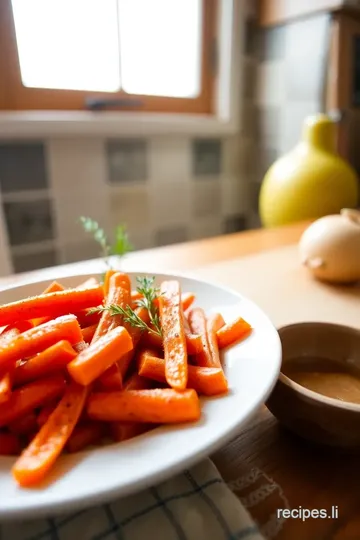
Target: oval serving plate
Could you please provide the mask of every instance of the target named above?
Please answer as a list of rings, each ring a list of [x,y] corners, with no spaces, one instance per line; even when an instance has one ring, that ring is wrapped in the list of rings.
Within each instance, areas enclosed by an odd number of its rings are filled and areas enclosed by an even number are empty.
[[[25,489],[17,486],[9,471],[16,458],[0,457],[0,519],[31,518],[73,510],[106,502],[116,497],[125,496],[166,479],[207,456],[236,436],[269,395],[278,377],[281,361],[281,346],[278,333],[266,315],[252,302],[232,290],[213,284],[182,276],[154,274],[158,283],[165,279],[177,279],[181,282],[182,290],[196,293],[196,304],[204,308],[207,313],[221,312],[227,322],[240,315],[250,323],[254,329],[250,337],[225,352],[223,356],[224,366],[230,389],[228,395],[214,398],[202,398],[202,419],[194,424],[161,427],[125,442],[99,447],[72,455],[62,455],[46,482],[37,488]],[[51,280],[29,283],[0,291],[0,304],[41,293]],[[91,275],[81,275],[68,277],[59,277],[59,281],[67,287],[76,286]],[[136,274],[130,274],[134,287]]]

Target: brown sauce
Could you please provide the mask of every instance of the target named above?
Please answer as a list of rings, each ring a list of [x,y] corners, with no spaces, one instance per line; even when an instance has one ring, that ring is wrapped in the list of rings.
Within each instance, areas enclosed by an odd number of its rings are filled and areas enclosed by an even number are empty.
[[[283,368],[283,373],[295,382],[310,390],[331,398],[337,399],[341,401],[360,404],[360,371],[348,364],[328,360],[313,358],[307,358],[305,359],[295,359],[287,362]]]

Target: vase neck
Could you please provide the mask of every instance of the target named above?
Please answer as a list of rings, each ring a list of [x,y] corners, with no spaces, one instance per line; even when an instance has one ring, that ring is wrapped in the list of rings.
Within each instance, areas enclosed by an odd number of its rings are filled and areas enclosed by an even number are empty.
[[[325,115],[316,115],[305,120],[302,133],[302,141],[325,152],[334,153],[336,152],[336,128],[334,123],[330,118]]]

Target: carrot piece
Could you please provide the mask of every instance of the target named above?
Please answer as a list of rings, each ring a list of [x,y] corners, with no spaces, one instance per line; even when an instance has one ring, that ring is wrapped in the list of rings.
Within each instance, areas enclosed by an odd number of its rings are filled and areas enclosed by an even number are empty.
[[[124,308],[131,303],[130,282],[129,277],[125,274],[116,271],[109,279],[108,293],[105,301],[106,305],[115,304],[119,305]],[[113,316],[107,311],[103,311],[100,321],[93,339],[94,342],[107,333],[111,329],[123,324],[123,317],[120,315]]]
[[[211,396],[225,393],[228,388],[227,382],[224,374],[222,368],[211,368],[188,365],[188,388],[192,388],[200,394]],[[164,359],[152,356],[149,352],[145,350],[140,355],[139,375],[155,380],[162,383],[166,381],[165,374],[165,363]]]
[[[185,311],[192,305],[196,298],[194,293],[183,293],[181,297],[182,308],[184,312]]]
[[[247,337],[251,333],[252,329],[251,325],[240,316],[233,321],[227,324],[220,329],[216,331],[218,345],[220,349],[225,348]]]
[[[16,367],[14,374],[14,385],[20,385],[45,375],[59,371],[65,368],[68,363],[75,358],[77,354],[69,342],[65,340],[61,340],[56,343],[37,355],[30,359],[26,362]]]
[[[169,385],[178,390],[185,390],[187,383],[187,356],[186,341],[184,329],[184,320],[182,312],[180,285],[178,281],[166,281],[162,283],[160,288],[161,294],[159,298],[160,320],[163,333],[163,338],[165,362],[165,369],[166,379]]]
[[[80,384],[87,385],[94,381],[101,374],[114,363],[124,354],[132,349],[133,345],[130,335],[124,327],[117,327],[107,333],[83,351],[73,360],[68,364],[67,368],[69,373],[74,380]]]
[[[108,269],[105,274],[103,286],[104,291],[104,295],[106,298],[109,292],[110,280],[113,275],[118,272],[117,270],[113,269]]]
[[[221,328],[224,324],[224,320],[220,314],[214,314],[209,317],[206,323],[207,336],[208,338],[210,356],[211,360],[208,367],[215,367],[222,368],[221,364],[217,339],[216,331]]]
[[[19,439],[16,434],[10,433],[0,433],[0,455],[7,456],[13,455],[17,455],[21,452],[21,447]]]
[[[90,418],[97,420],[109,421],[152,423],[175,423],[195,421],[199,419],[201,414],[199,400],[195,391],[190,389],[179,392],[173,389],[151,389],[147,390],[125,390],[120,392],[98,393],[94,393],[89,397],[87,409]]]
[[[30,383],[12,392],[10,399],[6,402],[0,405],[0,427],[4,426],[16,420],[46,402],[61,395],[65,391],[66,382],[63,376],[59,375],[54,375]]]
[[[14,336],[24,332],[34,327],[34,324],[30,321],[25,320],[23,321],[17,321],[16,323],[9,325],[4,328],[3,329],[0,335],[0,342],[1,342],[5,339],[13,338]]]
[[[82,340],[82,336],[80,328],[74,315],[65,315],[26,331],[3,343],[0,340],[0,368],[5,371],[13,366],[17,360],[29,357],[40,352],[63,339],[68,340],[72,345]]]
[[[91,287],[98,286],[99,284],[98,280],[94,277],[91,277],[87,279],[86,280],[76,287],[76,289],[86,289]]]
[[[0,377],[0,404],[7,402],[10,398],[12,390],[12,381],[13,379],[12,372],[8,371],[4,375]]]
[[[97,390],[102,391],[121,390],[123,386],[123,380],[117,363],[115,363],[106,370],[98,379],[95,383]]]
[[[93,324],[93,325],[83,328],[82,331],[83,341],[84,339],[85,343],[90,343],[96,331],[98,325],[97,324]]]
[[[61,284],[56,281],[53,281],[43,292],[42,294],[47,294],[49,293],[62,291],[65,289]],[[33,326],[37,326],[52,319],[51,315],[46,317],[43,317],[31,320]]]
[[[213,365],[212,354],[210,350],[210,345],[208,336],[207,325],[205,314],[202,308],[195,308],[191,310],[188,316],[189,324],[192,332],[200,335],[202,340],[203,349],[200,353],[195,356],[195,361],[197,365],[205,367],[220,367],[217,365]]]
[[[67,389],[63,397],[54,411],[31,442],[18,459],[12,469],[12,473],[16,481],[22,486],[29,486],[37,484],[43,479],[54,464],[57,458],[66,444],[77,423],[83,409],[89,390],[73,382]]]
[[[137,301],[143,298],[143,297],[142,293],[141,293],[136,290],[132,290],[131,293],[131,298],[132,308],[137,307]]]
[[[70,312],[71,313],[85,308],[99,305],[103,299],[103,290],[101,286],[98,286],[86,289],[67,289],[63,291],[48,293],[3,305],[0,310],[0,325],[4,325],[13,323],[19,320],[25,320],[47,316],[56,317]]]
[[[79,325],[83,328],[94,325],[99,323],[101,317],[101,313],[96,311],[92,311],[89,309],[85,309],[74,313],[78,321]]]
[[[66,450],[71,453],[79,452],[88,446],[99,442],[99,441],[103,436],[105,431],[103,423],[91,421],[89,421],[81,425],[76,426],[73,431],[66,445]]]
[[[203,344],[202,340],[201,335],[196,334],[192,334],[189,323],[182,310],[182,314],[184,327],[185,338],[186,338],[187,351],[189,355],[195,355],[200,353],[203,349]]]
[[[116,442],[122,442],[128,440],[144,433],[155,427],[153,424],[143,423],[135,423],[127,422],[129,423],[117,422],[112,422],[110,426],[110,430],[112,438]]]
[[[163,349],[163,341],[161,336],[157,334],[152,334],[154,333],[148,331],[144,334],[143,338],[142,343],[146,346],[152,347],[162,351]]]
[[[8,425],[9,431],[17,435],[27,435],[36,432],[38,427],[37,419],[35,413],[32,411],[22,417],[20,417],[16,420],[12,422]]]
[[[42,408],[37,417],[37,426],[42,427],[46,422],[52,413],[53,413],[57,406],[59,402],[57,399],[56,401],[52,401],[48,403]]]

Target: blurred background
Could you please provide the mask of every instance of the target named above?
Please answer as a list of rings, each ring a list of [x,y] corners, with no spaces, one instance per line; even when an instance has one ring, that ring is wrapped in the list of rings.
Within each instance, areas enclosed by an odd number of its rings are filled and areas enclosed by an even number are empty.
[[[313,113],[330,111],[339,123],[337,143],[339,152],[360,171],[360,163],[354,142],[358,125],[356,107],[360,100],[360,2],[314,0],[308,3],[301,0],[277,1],[223,0],[0,0],[0,122],[1,244],[2,272],[18,272],[96,257],[99,249],[78,223],[80,214],[93,217],[110,233],[119,222],[126,223],[131,241],[137,250],[240,231],[261,226],[258,210],[258,196],[264,174],[273,162],[297,143],[304,118]],[[223,91],[228,84],[228,107]]]

